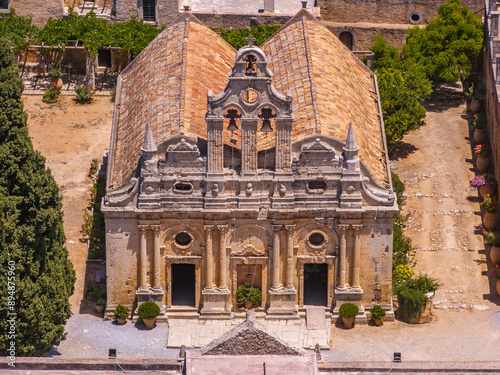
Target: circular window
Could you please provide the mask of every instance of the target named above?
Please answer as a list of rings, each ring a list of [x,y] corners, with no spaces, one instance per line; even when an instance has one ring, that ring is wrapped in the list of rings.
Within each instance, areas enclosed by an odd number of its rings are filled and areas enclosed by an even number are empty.
[[[254,103],[258,100],[259,96],[258,92],[255,90],[251,88],[244,91],[243,96],[243,100],[247,103],[253,104]]]
[[[177,244],[183,246],[187,246],[192,240],[192,238],[188,233],[184,232],[180,232],[175,236],[175,240]]]
[[[318,246],[322,245],[325,241],[324,235],[318,232],[314,232],[316,233],[312,233],[309,237],[309,241],[312,245],[317,246]]]
[[[416,11],[410,13],[409,18],[409,22],[412,24],[417,24],[421,23],[423,18],[421,13]]]

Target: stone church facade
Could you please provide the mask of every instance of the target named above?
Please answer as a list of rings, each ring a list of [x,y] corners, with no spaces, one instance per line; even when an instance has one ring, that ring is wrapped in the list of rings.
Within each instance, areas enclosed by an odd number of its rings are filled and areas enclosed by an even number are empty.
[[[368,309],[375,304],[381,304],[393,319],[391,283],[392,275],[392,229],[397,206],[392,189],[382,117],[375,76],[329,31],[306,10],[302,10],[260,48],[249,38],[248,45],[236,51],[188,12],[184,14],[158,36],[120,75],[117,88],[107,180],[107,191],[102,210],[105,214],[107,259],[107,317],[120,302],[132,308],[149,299],[160,306],[163,319],[182,316],[197,319],[231,319],[240,308],[235,299],[236,287],[246,281],[262,290],[262,305],[257,310],[270,319],[297,319],[308,305],[324,306],[326,314],[337,315],[339,305],[348,300],[360,306],[358,322],[366,322]]]

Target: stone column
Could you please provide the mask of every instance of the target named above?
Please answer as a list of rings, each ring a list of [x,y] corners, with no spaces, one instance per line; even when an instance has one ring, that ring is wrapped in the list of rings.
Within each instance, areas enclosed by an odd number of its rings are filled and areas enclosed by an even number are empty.
[[[286,289],[294,289],[294,278],[293,255],[293,236],[295,225],[286,225],[285,227],[287,231],[287,252],[286,275]]]
[[[159,225],[152,226],[154,237],[154,255],[153,266],[154,270],[153,279],[153,289],[158,290],[162,290],[161,279],[161,263],[160,240],[160,232],[161,226]]]
[[[346,231],[348,227],[347,225],[339,225],[340,237],[340,255],[339,259],[340,267],[340,274],[338,288],[339,290],[343,290],[347,289],[346,284]]]
[[[272,269],[272,290],[280,290],[280,269],[279,265],[280,253],[280,233],[281,225],[271,225],[274,233],[273,240],[273,251],[272,264],[273,262]]]
[[[223,131],[224,119],[207,119],[208,135],[208,173],[223,173]]]
[[[276,171],[290,171],[291,167],[291,148],[292,140],[291,133],[292,125],[290,120],[286,119],[276,119]]]
[[[219,273],[220,271],[219,278],[219,290],[226,291],[227,289],[227,284],[226,280],[227,270],[226,258],[225,235],[227,231],[228,225],[217,225],[220,235],[220,243],[219,250],[220,262]]]
[[[204,227],[206,239],[205,267],[205,274],[206,278],[205,283],[205,289],[213,290],[213,263],[214,265],[213,258],[213,233],[214,225],[205,225]]]
[[[360,284],[359,280],[360,276],[360,230],[362,229],[362,225],[353,225],[354,240],[353,263],[353,270],[351,288],[359,290],[360,288]]]
[[[144,225],[139,225],[138,228],[140,232],[140,243],[139,266],[139,284],[138,289],[143,290],[147,289],[147,246],[146,235],[148,226]]]
[[[249,173],[255,173],[257,170],[257,119],[241,119],[242,133],[242,143],[241,148],[242,152],[241,159],[241,170],[242,174]]]

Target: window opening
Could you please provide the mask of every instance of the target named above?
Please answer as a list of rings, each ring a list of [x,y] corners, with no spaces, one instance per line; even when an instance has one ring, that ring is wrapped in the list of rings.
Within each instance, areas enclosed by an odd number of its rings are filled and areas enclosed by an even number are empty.
[[[325,240],[324,235],[318,232],[314,232],[316,233],[312,233],[309,237],[309,241],[312,245],[317,246],[319,246],[323,244]]]
[[[308,189],[311,190],[326,190],[326,183],[325,181],[317,180],[315,181],[309,181],[308,184]]]
[[[187,246],[192,240],[191,236],[186,232],[180,232],[175,236],[175,240],[177,244],[183,246]]]
[[[155,9],[156,7],[156,0],[143,0],[143,17],[144,21],[156,21]]]
[[[179,191],[185,192],[190,191],[193,189],[192,185],[187,183],[176,183],[174,186],[174,190]]]

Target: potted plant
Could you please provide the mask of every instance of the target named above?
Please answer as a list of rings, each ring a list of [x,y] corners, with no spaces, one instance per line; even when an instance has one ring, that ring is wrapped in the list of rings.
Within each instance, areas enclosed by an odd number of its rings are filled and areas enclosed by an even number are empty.
[[[339,310],[339,314],[342,318],[345,328],[352,328],[356,316],[359,312],[359,308],[355,304],[349,303],[344,303],[340,306]]]
[[[497,281],[496,288],[498,294],[500,295],[500,265],[497,264],[495,269],[493,270],[493,274]]]
[[[76,98],[77,102],[82,103],[88,104],[92,102],[93,98],[93,96],[98,88],[97,86],[96,88],[84,86],[78,85],[80,86],[76,86],[75,90],[76,94]]]
[[[500,238],[496,236],[493,232],[487,230],[483,230],[484,239],[484,243],[492,246],[491,250],[490,251],[490,258],[492,262],[493,266],[494,265],[500,264]]]
[[[495,191],[495,181],[488,176],[483,177],[481,176],[477,176],[472,180],[470,182],[470,187],[475,187],[479,189],[479,193],[482,198],[485,194],[493,195]]]
[[[375,305],[370,309],[371,319],[373,319],[376,325],[379,326],[383,324],[383,319],[386,315],[386,311],[382,307],[378,305]]]
[[[102,313],[104,309],[105,304],[105,300],[101,298],[95,302],[94,308],[97,313]]]
[[[432,318],[431,311],[432,303],[428,303],[429,299],[434,295],[435,290],[438,290],[439,284],[436,280],[424,275],[414,279],[408,279],[398,286],[395,291],[398,297],[399,308],[398,311],[399,317],[404,321],[410,323],[423,323],[430,322]]]
[[[119,304],[118,305],[114,311],[114,319],[116,319],[117,323],[121,325],[125,324],[127,317],[128,319],[129,314],[129,310],[126,306]]]
[[[59,93],[57,92],[56,85],[52,85],[46,89],[43,96],[42,100],[47,103],[54,103],[58,101],[59,99]]]
[[[490,152],[490,147],[486,144],[478,144],[474,149],[474,151],[477,156],[476,165],[477,169],[481,172],[485,172],[487,170],[489,162],[488,156]]]
[[[473,124],[475,128],[475,131],[473,137],[476,144],[480,144],[484,142],[486,139],[486,129],[485,131],[486,123],[486,115],[483,111],[479,113],[474,113],[473,116]]]
[[[146,301],[141,304],[138,309],[138,315],[143,321],[147,329],[153,329],[156,319],[156,317],[160,314],[160,310],[159,306],[155,303],[150,301]]]
[[[61,92],[63,84],[62,78],[63,74],[59,62],[57,62],[52,68],[49,72],[48,74],[50,78],[51,82],[50,84],[56,88],[58,95]]]
[[[496,213],[496,205],[497,205],[496,201],[493,197],[488,194],[484,194],[483,201],[484,202],[480,203],[481,208],[485,211],[483,218],[483,224],[486,229],[490,231],[494,229],[497,223],[498,219]]]
[[[257,305],[262,299],[262,293],[260,289],[252,286],[248,283],[244,283],[239,285],[236,291],[236,302],[240,305],[244,304],[245,308],[249,309],[253,307],[254,303]]]

